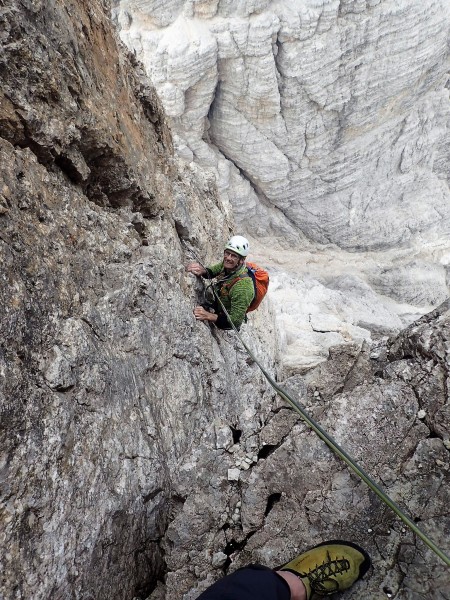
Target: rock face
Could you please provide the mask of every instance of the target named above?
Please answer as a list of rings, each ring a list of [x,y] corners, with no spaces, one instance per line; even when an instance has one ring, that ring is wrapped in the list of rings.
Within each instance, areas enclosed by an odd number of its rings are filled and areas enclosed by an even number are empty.
[[[10,0],[0,10],[1,27],[0,154],[0,449],[1,480],[0,499],[0,596],[10,600],[192,598],[212,580],[251,559],[273,565],[287,559],[294,550],[327,538],[347,537],[365,545],[374,557],[375,572],[346,597],[440,598],[450,593],[448,570],[401,526],[274,395],[232,333],[219,332],[193,320],[192,307],[201,298],[202,288],[183,268],[195,252],[208,262],[216,257],[231,228],[227,207],[218,196],[213,177],[173,158],[171,137],[162,108],[139,67],[118,43],[109,18],[109,6],[100,0],[69,2]],[[302,378],[294,373],[286,382],[330,432],[386,486],[445,550],[448,538],[448,375],[449,309],[446,305],[396,338],[388,350],[350,344],[333,350],[328,361]],[[270,305],[267,301],[243,329],[244,338],[274,373],[279,340]],[[163,8],[176,15],[180,4],[166,1]]]
[[[118,598],[144,597],[164,570],[160,543],[172,505],[172,469],[204,434],[205,424],[215,419],[215,401],[222,405],[226,389],[230,420],[237,428],[249,393],[234,385],[232,375],[238,367],[249,378],[254,371],[222,336],[212,337],[209,327],[195,323],[191,313],[199,290],[184,272],[187,244],[210,260],[228,234],[228,225],[212,180],[191,168],[177,167],[171,154],[171,137],[156,96],[118,46],[105,3],[14,2],[1,10],[2,30],[0,129],[0,252],[1,267],[0,436],[2,478],[0,524],[2,546],[0,596],[5,599]],[[251,391],[265,391],[256,375]]]
[[[162,2],[153,0],[114,0],[114,14],[126,44],[142,60],[160,96],[174,130],[176,153],[214,171],[223,203],[230,203],[241,230],[253,235],[252,246],[272,269],[277,292],[273,297],[283,341],[283,360],[286,371],[301,371],[324,360],[331,345],[392,334],[448,298],[450,195],[448,180],[449,132],[448,69],[448,39],[450,4],[444,0],[323,0],[244,1],[224,0]]]
[[[238,216],[245,220],[251,210],[254,215],[249,230],[266,237],[269,223],[279,235],[298,237],[298,230],[313,240],[355,250],[394,247],[417,238],[448,234],[450,224],[447,172],[449,112],[447,82],[448,33],[450,8],[446,1],[349,0],[236,2],[232,0],[164,3],[152,0],[116,0],[116,14],[125,41],[145,63],[177,132],[176,142],[181,154],[216,169],[221,192],[231,200]]]

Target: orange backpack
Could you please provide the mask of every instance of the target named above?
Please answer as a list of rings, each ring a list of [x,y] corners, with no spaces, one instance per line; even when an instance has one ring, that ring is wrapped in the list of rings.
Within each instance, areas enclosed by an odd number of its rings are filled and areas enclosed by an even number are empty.
[[[252,279],[255,291],[255,295],[253,300],[246,312],[250,312],[256,310],[259,306],[267,292],[269,285],[269,275],[266,270],[251,262],[246,263],[248,274]]]
[[[268,272],[254,263],[250,262],[246,262],[247,272],[235,278],[226,284],[226,287],[229,291],[233,285],[238,281],[248,276],[252,279],[254,288],[254,297],[246,312],[250,312],[256,310],[259,306],[267,292],[269,284],[269,276]]]

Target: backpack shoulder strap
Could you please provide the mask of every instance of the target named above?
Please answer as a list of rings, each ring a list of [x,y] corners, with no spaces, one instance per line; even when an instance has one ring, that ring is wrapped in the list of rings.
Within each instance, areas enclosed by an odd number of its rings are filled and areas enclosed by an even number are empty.
[[[233,286],[239,281],[245,279],[249,277],[253,280],[254,285],[255,285],[254,278],[250,272],[250,269],[247,267],[246,271],[245,271],[239,275],[238,275],[231,279],[220,282],[218,282],[222,290],[224,287],[228,295],[230,291]]]

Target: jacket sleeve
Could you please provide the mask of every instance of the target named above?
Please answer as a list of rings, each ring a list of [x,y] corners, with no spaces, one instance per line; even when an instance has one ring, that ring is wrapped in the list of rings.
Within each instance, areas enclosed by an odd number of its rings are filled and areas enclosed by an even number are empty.
[[[246,315],[246,312],[254,297],[254,288],[252,279],[249,276],[235,283],[230,290],[230,295],[231,307],[229,313],[231,320],[236,328],[239,329]],[[223,329],[231,329],[231,326],[225,314],[221,313],[215,323],[218,328]]]
[[[206,267],[206,273],[203,277],[207,279],[211,279],[217,276],[223,269],[223,262],[212,265],[208,267]]]

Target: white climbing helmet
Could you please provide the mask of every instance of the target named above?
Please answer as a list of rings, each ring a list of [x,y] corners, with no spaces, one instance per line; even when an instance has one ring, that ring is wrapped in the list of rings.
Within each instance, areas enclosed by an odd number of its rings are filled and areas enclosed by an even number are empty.
[[[249,243],[247,239],[242,236],[238,235],[232,237],[227,243],[224,250],[229,250],[236,253],[242,257],[246,257],[249,252]]]

